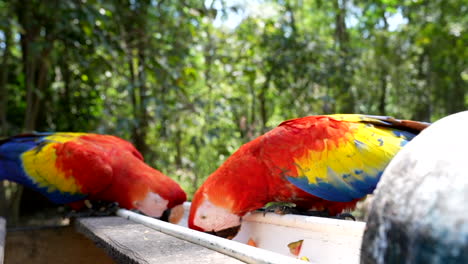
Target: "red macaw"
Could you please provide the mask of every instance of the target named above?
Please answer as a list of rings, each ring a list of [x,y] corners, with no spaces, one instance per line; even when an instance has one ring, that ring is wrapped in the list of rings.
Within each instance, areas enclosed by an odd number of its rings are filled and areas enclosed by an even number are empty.
[[[355,207],[356,203],[374,190],[384,169],[392,158],[404,145],[429,124],[415,121],[402,120],[386,117],[350,114],[346,115],[312,116],[285,121],[274,129],[242,146],[215,171],[207,179],[194,195],[189,218],[189,227],[201,231],[209,232],[226,237],[232,237],[239,230],[242,216],[263,206],[270,202],[291,202],[303,210],[326,210],[332,216]]]
[[[15,136],[0,141],[0,178],[16,182],[38,191],[54,202],[60,204],[76,203],[85,199],[103,201],[116,202],[122,207],[129,209],[137,209],[152,217],[161,217],[166,210],[174,209],[170,218],[172,222],[178,222],[183,213],[182,203],[186,200],[186,194],[175,181],[145,163],[142,156],[131,143],[114,136],[84,133],[38,133]]]

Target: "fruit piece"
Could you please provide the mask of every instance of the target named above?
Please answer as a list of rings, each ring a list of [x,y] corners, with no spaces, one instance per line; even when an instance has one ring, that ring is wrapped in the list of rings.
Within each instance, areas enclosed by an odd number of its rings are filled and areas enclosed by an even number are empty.
[[[292,254],[296,256],[298,256],[301,249],[301,248],[303,241],[304,240],[300,240],[298,241],[292,242],[288,244],[289,249],[291,253]]]
[[[247,243],[249,245],[254,247],[258,247],[255,241],[251,238],[250,237]]]

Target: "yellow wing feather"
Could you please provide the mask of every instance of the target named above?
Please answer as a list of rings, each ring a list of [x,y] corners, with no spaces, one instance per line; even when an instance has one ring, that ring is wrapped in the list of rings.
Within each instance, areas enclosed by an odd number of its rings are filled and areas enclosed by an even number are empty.
[[[72,140],[77,137],[83,135],[83,133],[59,133],[46,137],[47,143],[43,145],[40,149],[34,148],[22,154],[23,168],[30,178],[41,188],[47,188],[48,192],[58,191],[72,194],[79,193],[80,189],[70,172],[59,170],[56,166],[56,157],[55,149],[56,145]]]

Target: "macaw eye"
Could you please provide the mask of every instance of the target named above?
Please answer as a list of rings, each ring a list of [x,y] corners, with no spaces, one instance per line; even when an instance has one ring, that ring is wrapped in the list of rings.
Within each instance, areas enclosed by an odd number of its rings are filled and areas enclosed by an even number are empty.
[[[203,215],[199,218],[204,219],[208,218],[207,217],[206,215]]]

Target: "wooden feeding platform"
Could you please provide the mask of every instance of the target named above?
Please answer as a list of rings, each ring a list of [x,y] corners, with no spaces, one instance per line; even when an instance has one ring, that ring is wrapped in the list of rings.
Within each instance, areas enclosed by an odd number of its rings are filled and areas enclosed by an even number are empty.
[[[264,214],[260,212],[248,215],[243,218],[242,227],[238,235],[231,241],[186,228],[188,211],[190,204],[185,203],[186,211],[185,217],[178,226],[136,214],[126,210],[120,210],[116,217],[81,218],[76,221],[76,229],[92,240],[118,263],[253,263],[308,263],[297,258],[306,257],[312,263],[359,263],[359,256],[362,237],[366,223],[317,217],[310,217],[294,215],[279,215],[271,213]],[[288,246],[291,242],[296,242],[302,240],[302,246],[297,255],[291,253]],[[246,245],[250,239],[257,247]]]
[[[98,246],[102,248],[118,263],[204,263],[208,264],[235,263],[243,263],[236,259],[215,251],[160,232],[152,229],[144,225],[117,216],[115,217],[83,218],[78,220],[76,223],[77,230],[94,241]]]
[[[27,263],[42,264],[83,264],[88,263],[111,264],[115,262],[107,253],[97,246],[94,242],[75,230],[74,224],[66,226],[33,226],[14,228],[8,228],[6,234],[4,259],[2,257],[0,263],[15,264],[23,264]]]
[[[361,242],[365,223],[352,221],[294,215],[279,215],[272,213],[255,212],[244,217],[238,234],[232,241],[187,228],[187,220],[190,203],[185,203],[185,216],[178,225],[174,225],[122,209],[117,212],[118,216],[78,218],[69,226],[8,229],[5,241],[5,221],[0,217],[0,264],[3,263],[4,244],[6,245],[5,264],[34,263],[81,263],[171,263],[202,263],[207,264],[244,263],[308,263],[298,258],[308,259],[310,263],[320,264],[359,263]],[[287,244],[302,241],[301,247],[292,254]]]
[[[4,218],[0,217],[0,264],[3,264],[4,262],[4,253],[5,245],[6,227],[6,222]]]

